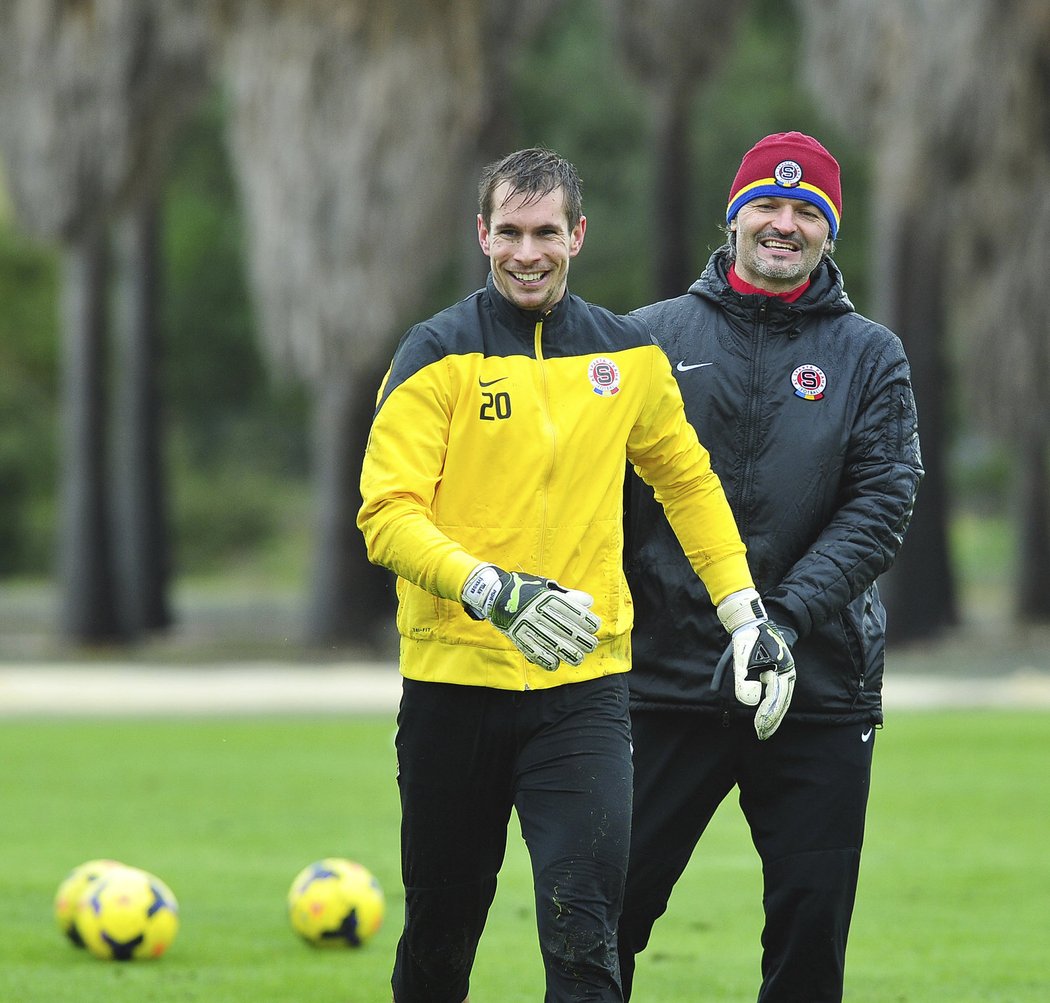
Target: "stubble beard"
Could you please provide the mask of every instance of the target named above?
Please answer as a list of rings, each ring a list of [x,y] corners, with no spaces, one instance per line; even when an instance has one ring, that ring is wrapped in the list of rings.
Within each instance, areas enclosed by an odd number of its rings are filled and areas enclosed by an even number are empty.
[[[771,261],[760,256],[759,251],[759,238],[751,240],[748,247],[741,253],[739,232],[736,236],[735,257],[739,265],[743,257],[743,265],[755,274],[767,279],[785,283],[789,282],[797,285],[806,280],[819,264],[823,253],[816,255],[811,254],[811,244],[801,243],[799,263]]]

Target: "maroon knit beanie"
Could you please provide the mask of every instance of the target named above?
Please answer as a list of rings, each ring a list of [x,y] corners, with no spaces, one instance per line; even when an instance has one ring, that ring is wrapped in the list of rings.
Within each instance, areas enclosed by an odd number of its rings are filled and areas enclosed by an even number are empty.
[[[810,136],[797,132],[786,132],[768,136],[756,143],[744,156],[731,188],[726,217],[727,223],[733,219],[741,207],[756,198],[772,196],[808,201],[817,206],[827,218],[832,240],[837,236],[842,209],[839,164],[824,146]]]

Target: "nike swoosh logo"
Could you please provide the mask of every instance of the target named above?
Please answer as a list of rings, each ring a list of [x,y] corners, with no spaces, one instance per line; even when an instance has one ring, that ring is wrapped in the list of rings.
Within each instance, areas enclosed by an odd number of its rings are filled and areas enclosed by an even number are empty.
[[[492,380],[486,381],[479,379],[479,387],[487,387],[506,379],[506,377],[503,377]]]
[[[686,365],[680,360],[675,368],[680,372],[684,372],[695,369],[713,365],[715,363],[707,362],[696,364],[692,364]]]
[[[869,728],[868,730],[861,735],[862,742],[867,743],[870,739],[873,733],[873,729]]]

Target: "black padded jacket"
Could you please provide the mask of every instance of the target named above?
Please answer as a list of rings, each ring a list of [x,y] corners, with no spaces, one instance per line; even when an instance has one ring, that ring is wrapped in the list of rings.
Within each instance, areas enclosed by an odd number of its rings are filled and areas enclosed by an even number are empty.
[[[796,633],[797,682],[789,719],[824,723],[881,722],[886,617],[875,580],[891,566],[902,542],[923,472],[909,367],[901,342],[890,330],[858,314],[845,294],[839,269],[827,258],[812,275],[810,288],[793,304],[770,296],[738,294],[727,282],[727,248],[720,248],[686,295],[638,309],[669,357],[691,421],[710,452],[748,550],[748,563],[771,618]],[[626,572],[634,600],[633,669],[629,675],[633,705],[754,716],[734,699],[730,671],[719,693],[710,688],[714,668],[728,640],[712,605],[646,485],[632,474],[626,482]]]

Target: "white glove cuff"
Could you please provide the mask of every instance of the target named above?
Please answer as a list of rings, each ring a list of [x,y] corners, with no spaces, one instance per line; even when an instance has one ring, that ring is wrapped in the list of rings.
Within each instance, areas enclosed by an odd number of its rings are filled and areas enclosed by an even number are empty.
[[[495,566],[490,564],[478,564],[467,578],[461,594],[462,602],[476,612],[481,619],[488,619],[491,610],[502,583],[499,573]]]
[[[759,595],[755,589],[751,588],[732,593],[719,603],[716,610],[723,627],[731,635],[739,628],[764,621],[768,619]]]

